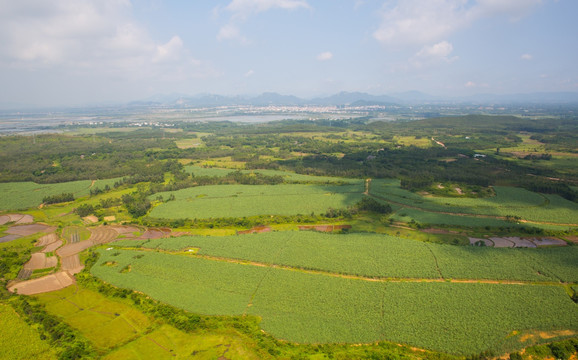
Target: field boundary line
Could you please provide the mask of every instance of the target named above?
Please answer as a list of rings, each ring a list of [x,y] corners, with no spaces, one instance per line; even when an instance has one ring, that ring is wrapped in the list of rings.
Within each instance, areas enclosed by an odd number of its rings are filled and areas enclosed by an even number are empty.
[[[522,285],[573,286],[578,285],[578,282],[546,281],[495,279],[441,278],[424,278],[369,276],[342,273],[316,269],[309,269],[301,267],[261,262],[243,259],[238,259],[202,254],[184,254],[180,251],[173,251],[145,248],[141,248],[119,247],[118,249],[140,252],[157,252],[176,255],[182,255],[212,261],[225,262],[248,266],[272,268],[289,271],[295,271],[309,274],[365,281],[388,283],[389,282],[430,282],[467,283],[499,284],[508,285]]]

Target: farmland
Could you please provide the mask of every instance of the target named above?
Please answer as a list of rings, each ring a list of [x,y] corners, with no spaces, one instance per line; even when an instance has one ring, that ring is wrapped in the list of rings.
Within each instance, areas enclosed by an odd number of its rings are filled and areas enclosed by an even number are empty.
[[[294,359],[487,359],[519,351],[525,360],[559,357],[554,347],[575,344],[578,338],[578,312],[575,293],[578,283],[578,194],[573,120],[551,118],[540,120],[509,116],[468,116],[385,122],[357,115],[347,120],[289,120],[258,124],[193,121],[166,125],[100,124],[62,126],[66,133],[0,138],[0,192],[0,282],[0,310],[4,327],[32,330],[22,340],[41,333],[52,350],[42,353],[43,342],[0,356],[13,359],[43,354],[52,359],[73,350],[95,359],[155,358]],[[71,201],[41,204],[45,197],[73,193]],[[71,341],[52,342],[61,334]]]
[[[4,304],[0,304],[0,326],[2,330],[2,336],[0,336],[0,358],[5,359],[31,359],[48,360],[57,359],[56,354],[53,352],[48,343],[40,340],[39,333],[27,325],[10,306]]]
[[[407,206],[434,212],[444,212],[456,214],[475,214],[502,217],[515,215],[525,220],[540,222],[550,222],[554,224],[575,224],[578,211],[578,205],[574,203],[555,195],[539,194],[519,188],[495,186],[496,196],[488,198],[458,198],[426,197],[400,188],[398,180],[373,180],[371,187],[371,193],[387,200]]]
[[[271,267],[254,266],[148,251],[141,258],[135,259],[135,250],[101,251],[101,258],[92,270],[95,275],[118,286],[141,290],[157,299],[182,308],[205,314],[236,315],[247,313],[263,317],[262,325],[265,330],[284,339],[301,342],[369,342],[384,339],[457,354],[475,353],[487,350],[508,351],[522,347],[521,338],[511,339],[504,345],[503,341],[513,330],[522,334],[533,330],[550,331],[565,330],[575,333],[578,314],[575,306],[562,287],[553,286],[430,282],[373,282],[292,271]],[[119,271],[130,265],[130,272]],[[447,325],[451,318],[457,322]],[[440,338],[440,332],[448,335]],[[462,313],[458,321],[457,313]]]
[[[64,193],[71,193],[76,197],[84,196],[88,195],[92,186],[104,188],[107,185],[112,186],[116,180],[101,180],[93,182],[89,180],[77,181],[53,184],[38,184],[31,182],[24,182],[0,183],[0,193],[5,195],[0,200],[0,210],[17,210],[24,209],[40,205],[44,197],[48,196],[57,195]]]
[[[199,254],[310,269],[370,277],[393,278],[440,278],[545,281],[562,281],[578,282],[576,267],[578,260],[578,249],[574,247],[566,248],[536,249],[501,249],[431,244],[384,235],[364,234],[333,235],[310,232],[285,231],[241,236],[209,237],[188,237],[138,241],[122,241],[114,244],[118,246],[141,247],[174,251],[190,248],[199,248]]]
[[[164,198],[174,195],[175,200],[161,204],[153,209],[149,216],[156,218],[206,218],[239,217],[262,215],[286,215],[320,213],[326,212],[330,208],[344,208],[352,206],[361,199],[363,191],[363,182],[358,180],[357,184],[339,186],[335,185],[281,185],[261,186],[227,185],[197,187],[170,192],[155,194]]]

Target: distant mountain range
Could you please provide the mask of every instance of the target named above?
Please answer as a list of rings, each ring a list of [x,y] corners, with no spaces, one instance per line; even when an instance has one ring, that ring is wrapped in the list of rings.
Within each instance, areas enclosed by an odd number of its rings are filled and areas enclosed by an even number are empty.
[[[578,92],[563,92],[541,93],[515,94],[500,95],[494,94],[480,94],[471,96],[455,97],[446,97],[434,96],[417,91],[407,91],[409,92],[396,93],[388,95],[373,95],[361,92],[341,92],[330,96],[305,99],[290,95],[283,95],[272,92],[267,92],[254,97],[244,96],[227,96],[211,94],[201,94],[192,96],[181,94],[157,95],[141,101],[135,101],[127,104],[137,106],[152,106],[156,105],[177,106],[210,106],[249,105],[258,106],[277,105],[281,106],[298,105],[341,106],[399,105],[432,103],[433,104],[451,103],[492,104],[510,104],[514,103],[527,104],[558,104],[578,103]]]

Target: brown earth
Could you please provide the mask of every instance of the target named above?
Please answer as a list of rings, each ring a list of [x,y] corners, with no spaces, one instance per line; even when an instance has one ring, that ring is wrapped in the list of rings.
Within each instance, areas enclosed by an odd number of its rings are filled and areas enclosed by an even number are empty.
[[[84,222],[87,224],[93,223],[97,223],[99,221],[97,217],[93,215],[91,215],[89,216],[83,217]]]
[[[39,252],[31,255],[31,259],[24,265],[24,269],[30,269],[32,270],[49,268],[57,266],[58,262],[56,256],[47,257],[45,253]]]
[[[71,274],[76,274],[80,272],[85,267],[81,264],[78,253],[70,256],[64,257],[61,258],[61,266],[62,270],[66,271]]]
[[[31,235],[40,232],[51,232],[56,229],[47,225],[41,224],[32,224],[28,225],[21,225],[13,226],[4,232],[10,234],[14,234],[18,235],[25,236]]]
[[[248,234],[259,233],[270,232],[271,230],[271,228],[266,226],[259,226],[246,230],[238,231],[235,233],[240,234]]]
[[[109,242],[113,240],[118,236],[118,232],[113,228],[108,227],[104,226],[102,226],[89,230],[91,231],[91,235],[89,239],[91,241],[95,244],[101,244]]]
[[[62,240],[58,240],[46,246],[41,252],[45,253],[52,252],[59,248],[63,244]]]
[[[17,283],[8,287],[9,292],[17,292],[18,294],[31,295],[59,290],[75,283],[75,280],[73,276],[64,271],[61,271],[54,274],[51,274],[37,279],[29,280]]]
[[[59,240],[59,238],[57,234],[56,233],[52,233],[52,234],[45,235],[39,238],[36,244],[36,246],[45,246],[55,242]]]
[[[80,253],[86,249],[91,247],[95,245],[93,241],[89,240],[84,240],[86,241],[76,242],[78,243],[67,244],[61,248],[57,250],[56,254],[62,258]]]
[[[3,225],[11,221],[10,218],[10,216],[6,215],[0,215],[0,225]]]
[[[12,241],[17,239],[21,237],[20,235],[5,235],[7,236],[0,237],[0,243],[2,243]]]

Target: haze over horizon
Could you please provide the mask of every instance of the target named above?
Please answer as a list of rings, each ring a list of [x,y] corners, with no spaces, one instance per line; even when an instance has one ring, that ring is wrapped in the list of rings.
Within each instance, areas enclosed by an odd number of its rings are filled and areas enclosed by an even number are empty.
[[[483,93],[506,94],[537,92],[578,92],[578,26],[574,18],[578,11],[578,2],[570,0],[391,0],[374,1],[352,0],[319,1],[303,0],[225,0],[196,2],[147,0],[24,0],[20,1],[0,0],[0,80],[4,85],[0,93],[0,104],[13,103],[59,106],[142,99],[158,94],[182,93],[186,94],[213,93],[225,95],[253,95],[272,92],[308,98],[334,94],[341,91],[389,94],[416,90],[436,96],[459,96]]]

